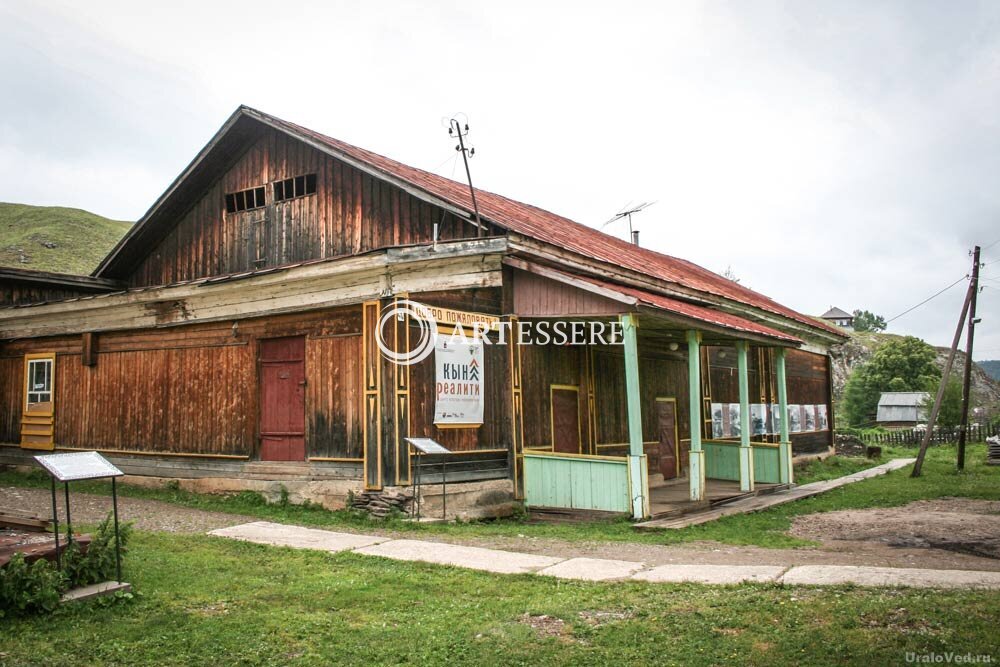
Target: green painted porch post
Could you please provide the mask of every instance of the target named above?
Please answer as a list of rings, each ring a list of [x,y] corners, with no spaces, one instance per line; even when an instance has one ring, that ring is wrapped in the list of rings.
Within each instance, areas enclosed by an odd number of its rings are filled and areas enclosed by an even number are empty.
[[[750,416],[748,370],[748,361],[747,357],[748,345],[747,341],[737,341],[736,345],[738,361],[738,380],[740,407],[740,442],[739,457],[740,479],[740,490],[744,492],[754,491],[754,483],[753,452],[750,441]]]
[[[785,484],[789,484],[793,482],[792,450],[788,430],[788,413],[785,358],[787,351],[783,348],[778,348],[777,352],[776,365],[778,399],[780,415],[779,471],[779,482]]]
[[[648,477],[643,445],[641,411],[641,401],[639,375],[639,358],[637,336],[637,317],[633,314],[621,314],[620,319],[622,327],[625,356],[625,369],[629,446],[629,464],[632,512],[632,517],[636,519],[649,517],[649,504]]]
[[[690,500],[695,501],[700,501],[704,499],[705,487],[705,454],[702,448],[702,393],[700,371],[700,357],[701,333],[690,329],[686,334],[688,350],[689,401],[690,423],[689,479],[690,489]]]

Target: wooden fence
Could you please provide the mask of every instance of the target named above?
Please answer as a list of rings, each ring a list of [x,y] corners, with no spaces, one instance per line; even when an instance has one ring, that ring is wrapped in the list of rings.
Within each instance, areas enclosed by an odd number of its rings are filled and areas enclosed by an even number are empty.
[[[920,445],[925,434],[925,430],[911,429],[889,431],[885,433],[862,433],[861,438],[865,443],[873,445]],[[974,424],[967,428],[967,442],[976,443],[984,442],[987,437],[998,435],[1000,431],[1000,426],[987,424],[982,425]],[[931,443],[952,443],[957,442],[960,432],[959,428],[952,429],[936,428],[932,434]]]

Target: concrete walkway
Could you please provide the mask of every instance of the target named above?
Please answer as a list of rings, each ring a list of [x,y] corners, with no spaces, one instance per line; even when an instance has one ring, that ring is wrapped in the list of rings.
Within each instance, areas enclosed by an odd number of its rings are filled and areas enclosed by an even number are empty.
[[[834,479],[815,482],[799,486],[783,491],[745,498],[703,511],[695,512],[678,517],[673,517],[634,524],[636,530],[654,530],[677,529],[709,522],[726,516],[753,512],[809,497],[849,484],[885,474],[907,466],[915,462],[914,458],[892,459],[886,463],[849,475]]]
[[[896,586],[926,588],[967,588],[1000,589],[1000,572],[822,565],[791,566],[672,564],[649,568],[641,562],[587,558],[562,558],[443,543],[350,534],[265,522],[254,522],[210,531],[212,535],[262,544],[319,550],[336,553],[344,551],[405,561],[417,561],[502,574],[532,574],[573,580],[592,581],[694,582],[706,584],[736,584],[746,582],[773,582],[794,585],[823,585]]]

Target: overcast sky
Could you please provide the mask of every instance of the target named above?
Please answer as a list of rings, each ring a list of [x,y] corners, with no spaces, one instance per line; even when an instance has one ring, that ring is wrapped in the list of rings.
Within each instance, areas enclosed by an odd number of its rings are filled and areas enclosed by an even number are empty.
[[[891,318],[968,273],[971,245],[1000,239],[1000,2],[598,2],[166,2],[26,3],[0,0],[0,201],[79,207],[117,219],[138,219],[241,102],[444,176],[463,176],[442,120],[460,111],[467,115],[477,153],[471,164],[476,185],[598,227],[630,201],[657,201],[635,219],[644,245],[722,272],[728,267],[747,285],[805,313],[820,314],[830,306],[869,309]],[[963,281],[932,302],[891,323],[890,330],[949,345],[964,293]],[[984,251],[984,291],[980,296],[976,359],[1000,358],[1000,249],[1000,242]],[[607,231],[627,236],[622,222]]]

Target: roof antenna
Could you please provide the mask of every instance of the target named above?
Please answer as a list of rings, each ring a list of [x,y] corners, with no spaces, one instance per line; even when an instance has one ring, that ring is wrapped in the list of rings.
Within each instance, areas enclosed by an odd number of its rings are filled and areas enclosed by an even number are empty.
[[[477,229],[477,237],[482,237],[483,231],[475,191],[472,182],[468,159],[475,155],[475,147],[466,148],[464,140],[469,131],[469,126],[467,122],[460,124],[458,120],[453,117],[449,123],[449,136],[458,138],[459,143],[456,145],[455,150],[461,152],[467,176],[474,212]]]
[[[632,220],[632,214],[637,213],[656,203],[655,201],[652,202],[644,202],[634,206],[630,202],[624,206],[622,210],[617,213],[600,227],[603,229],[609,225],[623,218],[627,218],[629,226],[629,235],[632,241],[635,245],[639,245],[638,237],[639,231],[633,229]]]

